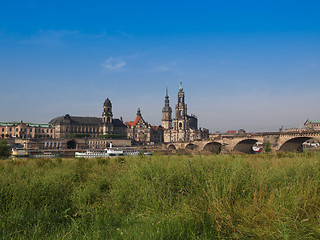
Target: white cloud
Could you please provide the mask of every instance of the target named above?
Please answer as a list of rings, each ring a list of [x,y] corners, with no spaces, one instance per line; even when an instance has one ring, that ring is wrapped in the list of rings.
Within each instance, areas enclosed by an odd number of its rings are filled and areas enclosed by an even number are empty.
[[[122,60],[116,60],[111,57],[109,57],[109,58],[105,60],[102,64],[102,66],[104,69],[111,70],[118,70],[122,68],[126,65],[126,62]]]

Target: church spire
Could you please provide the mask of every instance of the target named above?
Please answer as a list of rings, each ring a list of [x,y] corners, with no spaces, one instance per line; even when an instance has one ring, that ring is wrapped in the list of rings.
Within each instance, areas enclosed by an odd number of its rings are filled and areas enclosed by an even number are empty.
[[[162,109],[162,125],[164,128],[165,129],[171,129],[172,127],[172,118],[171,116],[172,110],[169,104],[169,102],[168,87],[166,83],[166,89],[165,104],[163,108]]]
[[[140,106],[137,111],[137,116],[141,117],[141,113]]]
[[[183,91],[182,82],[181,78],[180,81],[180,85],[179,90],[182,91]]]
[[[166,82],[166,97],[168,97],[168,84]]]
[[[166,90],[165,103],[165,107],[169,107],[169,100],[168,91],[168,87],[166,83]]]

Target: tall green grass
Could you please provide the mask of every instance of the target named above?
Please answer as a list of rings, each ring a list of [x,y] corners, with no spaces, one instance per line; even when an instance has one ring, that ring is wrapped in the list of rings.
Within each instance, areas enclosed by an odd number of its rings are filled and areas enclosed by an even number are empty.
[[[74,159],[70,160],[52,159],[5,160],[0,162],[0,232],[2,239],[320,239],[320,153],[289,154],[257,155],[173,156],[133,157],[105,159]]]

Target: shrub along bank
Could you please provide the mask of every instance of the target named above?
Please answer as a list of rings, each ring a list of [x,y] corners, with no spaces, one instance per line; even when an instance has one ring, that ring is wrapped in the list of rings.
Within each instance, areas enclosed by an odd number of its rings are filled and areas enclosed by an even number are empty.
[[[70,160],[52,159],[5,160],[0,162],[0,232],[2,239],[251,239],[320,239],[320,155],[316,153],[304,154],[253,155],[175,156],[132,157],[105,159],[74,159]]]
[[[6,140],[0,140],[0,159],[4,159],[9,157],[11,153],[11,147],[7,142]]]

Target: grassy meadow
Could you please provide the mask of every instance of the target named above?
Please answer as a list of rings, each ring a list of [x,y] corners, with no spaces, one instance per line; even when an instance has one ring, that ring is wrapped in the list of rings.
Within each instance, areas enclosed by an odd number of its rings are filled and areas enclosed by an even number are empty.
[[[0,235],[2,239],[320,239],[320,153],[287,153],[252,155],[189,155],[138,157],[125,157],[106,159],[50,159],[4,160],[0,161]]]

